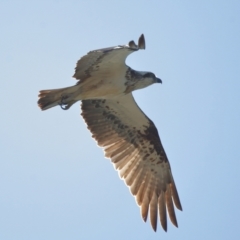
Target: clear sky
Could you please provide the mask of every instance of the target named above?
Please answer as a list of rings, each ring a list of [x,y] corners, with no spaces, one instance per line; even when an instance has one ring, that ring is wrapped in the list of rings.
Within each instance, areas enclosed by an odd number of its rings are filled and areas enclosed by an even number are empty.
[[[124,239],[172,239],[239,239],[240,191],[240,92],[240,1],[205,1],[75,1],[2,1],[0,3],[0,94],[1,98],[0,137],[0,239],[15,240]],[[183,212],[176,211],[178,220],[179,228],[175,228],[168,220],[168,233],[164,232],[159,225],[156,234],[151,228],[149,222],[145,223],[141,219],[139,209],[124,182],[120,179],[109,160],[105,159],[102,151],[91,137],[80,115],[80,103],[75,104],[69,111],[63,111],[58,107],[42,112],[37,106],[38,90],[65,87],[77,83],[72,77],[77,60],[90,50],[128,43],[129,40],[137,40],[141,33],[145,34],[146,50],[134,53],[126,61],[133,69],[153,72],[163,80],[163,85],[154,85],[134,93],[137,103],[155,124],[159,131],[162,142],[171,164],[172,170],[183,207]]]

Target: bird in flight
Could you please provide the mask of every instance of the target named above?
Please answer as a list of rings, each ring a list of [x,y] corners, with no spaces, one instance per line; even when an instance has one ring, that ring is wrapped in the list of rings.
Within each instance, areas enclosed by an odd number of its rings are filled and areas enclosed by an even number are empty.
[[[158,132],[154,124],[144,113],[139,107],[133,98],[132,91],[143,88],[162,81],[150,72],[136,71],[126,65],[125,61],[128,55],[141,49],[145,49],[145,39],[143,33],[139,39],[137,44],[133,41],[123,45],[91,51],[80,59],[77,63],[73,77],[79,81],[73,86],[59,89],[45,90],[40,90],[39,96],[38,105],[43,111],[58,105],[65,110],[69,109],[75,102],[81,100],[81,114],[98,145],[104,149],[105,157],[110,159],[135,198],[140,210],[143,220],[146,221],[149,212],[152,227],[155,232],[157,228],[157,220],[159,215],[160,222],[163,229],[167,232],[167,212],[171,221],[176,227],[178,226],[175,213],[174,204],[177,209],[182,210],[181,204],[179,198],[172,174],[170,164],[161,142]]]

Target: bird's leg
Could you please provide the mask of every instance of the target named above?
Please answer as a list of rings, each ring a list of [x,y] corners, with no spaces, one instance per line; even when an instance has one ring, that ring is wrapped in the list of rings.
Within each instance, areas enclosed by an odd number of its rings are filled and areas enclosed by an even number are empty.
[[[61,98],[61,102],[59,103],[60,107],[64,110],[67,110],[69,108],[68,103],[66,103],[63,101],[69,97],[67,96],[62,96]]]

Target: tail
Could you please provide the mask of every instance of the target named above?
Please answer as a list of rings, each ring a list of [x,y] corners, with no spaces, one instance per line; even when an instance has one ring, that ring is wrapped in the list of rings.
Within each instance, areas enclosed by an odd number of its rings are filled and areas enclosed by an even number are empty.
[[[80,99],[74,99],[74,97],[76,90],[76,85],[74,86],[65,88],[48,90],[41,90],[39,93],[38,98],[39,96],[38,105],[41,109],[42,110],[46,110],[50,108],[55,106],[60,105],[62,109],[66,110],[70,108],[73,104],[79,100]]]

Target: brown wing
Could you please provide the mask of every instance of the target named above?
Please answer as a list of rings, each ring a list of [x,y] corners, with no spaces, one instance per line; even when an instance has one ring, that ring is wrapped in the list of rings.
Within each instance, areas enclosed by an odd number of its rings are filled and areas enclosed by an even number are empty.
[[[77,65],[75,69],[75,74],[72,76],[82,82],[87,78],[91,76],[94,76],[94,74],[99,74],[99,71],[110,71],[114,68],[116,71],[117,66],[122,67],[120,66],[125,65],[125,61],[128,55],[137,50],[146,48],[145,47],[145,42],[144,35],[142,34],[139,39],[139,43],[138,41],[139,46],[134,43],[134,41],[130,41],[128,45],[121,45],[114,47],[100,49],[92,51],[91,51],[86,55],[81,58],[77,63]]]
[[[177,222],[174,209],[173,202],[178,209],[182,209],[167,157],[163,148],[156,128],[151,120],[147,118],[137,105],[131,93],[124,96],[113,99],[91,100],[86,100],[82,101],[82,115],[99,146],[103,147],[105,152],[105,156],[111,160],[119,172],[120,177],[124,179],[125,183],[129,186],[131,192],[135,197],[137,202],[140,207],[143,220],[146,221],[149,211],[150,213],[150,219],[152,227],[156,232],[157,224],[157,216],[159,214],[162,227],[166,232],[167,228],[166,211],[167,212],[173,224],[177,227]]]

